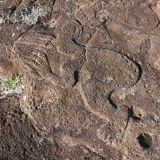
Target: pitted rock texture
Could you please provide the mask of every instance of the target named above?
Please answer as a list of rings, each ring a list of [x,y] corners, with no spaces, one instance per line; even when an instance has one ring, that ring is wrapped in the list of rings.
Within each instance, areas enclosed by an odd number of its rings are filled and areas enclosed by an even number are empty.
[[[9,78],[12,73],[18,74],[22,90],[22,94],[10,94],[3,95],[0,93],[0,135],[1,139],[0,146],[0,159],[35,160],[110,160],[160,160],[160,93],[159,89],[160,85],[160,14],[160,2],[157,0],[136,1],[122,0],[50,0],[46,1],[42,0],[1,0],[0,5],[0,77]],[[151,135],[154,144],[148,149],[144,149],[139,143],[137,138],[143,133]],[[0,92],[1,90],[2,84],[0,84]],[[138,119],[134,118],[139,115]]]

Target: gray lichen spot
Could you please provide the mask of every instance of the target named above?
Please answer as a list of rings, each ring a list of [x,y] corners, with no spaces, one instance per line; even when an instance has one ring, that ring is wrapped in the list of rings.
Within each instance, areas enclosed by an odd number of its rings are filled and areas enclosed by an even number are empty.
[[[15,14],[14,18],[11,20],[14,22],[18,22],[25,23],[31,25],[36,23],[38,19],[38,17],[43,17],[47,14],[47,10],[46,6],[41,6],[39,5],[34,7],[32,6],[31,6],[23,8],[16,13]]]

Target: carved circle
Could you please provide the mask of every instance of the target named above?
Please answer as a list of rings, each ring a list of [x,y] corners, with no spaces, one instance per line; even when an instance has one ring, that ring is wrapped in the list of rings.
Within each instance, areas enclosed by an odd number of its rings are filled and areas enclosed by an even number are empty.
[[[96,11],[91,7],[86,7],[82,6],[79,10],[78,9],[75,15],[77,18],[78,19],[82,21],[83,22],[91,21],[96,18]]]
[[[67,35],[68,35],[73,38],[77,38],[81,36],[82,34],[82,27],[80,23],[81,22],[79,22],[76,20],[70,20],[72,21],[68,21],[65,23],[64,24],[62,27],[61,32]]]

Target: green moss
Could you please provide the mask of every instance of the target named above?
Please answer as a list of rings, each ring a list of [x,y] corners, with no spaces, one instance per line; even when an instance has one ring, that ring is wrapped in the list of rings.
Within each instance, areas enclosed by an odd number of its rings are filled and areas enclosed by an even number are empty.
[[[10,76],[12,77],[7,80],[1,80],[0,83],[4,85],[6,87],[8,88],[6,89],[12,90],[13,89],[17,89],[15,88],[19,87],[20,83],[19,81],[19,77],[15,74],[13,74]]]

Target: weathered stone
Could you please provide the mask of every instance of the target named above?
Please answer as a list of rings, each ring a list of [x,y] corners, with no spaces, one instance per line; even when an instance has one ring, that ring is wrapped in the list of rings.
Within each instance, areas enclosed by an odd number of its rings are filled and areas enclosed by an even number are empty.
[[[40,159],[63,160],[134,160],[158,160],[160,156],[159,144],[160,134],[159,126],[160,118],[160,93],[159,89],[160,85],[160,56],[159,7],[159,2],[152,0],[143,1],[139,0],[132,1],[126,0],[110,0],[106,1],[92,0],[51,0],[47,1],[41,0],[1,0],[0,3],[0,74],[0,79],[9,78],[12,73],[19,74],[20,88],[20,93],[13,90],[8,91],[9,94],[4,94],[3,89],[4,85],[0,82],[0,134],[1,138],[0,145],[0,159]],[[144,150],[137,139],[141,133],[152,136],[152,144],[148,150]]]

